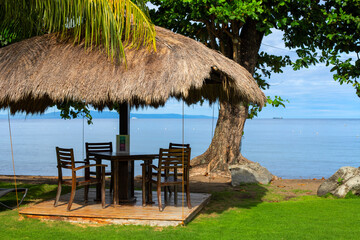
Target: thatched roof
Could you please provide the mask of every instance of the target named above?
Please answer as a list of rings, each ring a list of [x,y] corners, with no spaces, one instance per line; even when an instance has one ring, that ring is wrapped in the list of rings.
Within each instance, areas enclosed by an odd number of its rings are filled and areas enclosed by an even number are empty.
[[[126,101],[132,106],[150,105],[156,107],[163,104],[170,97],[182,98],[189,104],[196,102],[204,98],[213,101],[218,99],[236,102],[242,100],[263,106],[265,100],[265,96],[249,73],[240,65],[198,42],[160,27],[156,27],[157,35],[157,52],[150,51],[146,48],[126,50],[127,68],[122,64],[112,64],[104,50],[84,50],[84,45],[75,45],[71,42],[60,41],[54,34],[39,36],[16,43],[0,49],[0,109],[10,106],[13,113],[17,111],[25,111],[31,113],[42,112],[50,105],[64,101],[83,101],[100,108],[110,106],[115,102],[122,102]]]

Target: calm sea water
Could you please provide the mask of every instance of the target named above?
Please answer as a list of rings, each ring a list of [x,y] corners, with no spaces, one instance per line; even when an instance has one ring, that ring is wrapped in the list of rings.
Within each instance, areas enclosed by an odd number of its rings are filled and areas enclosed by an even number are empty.
[[[330,177],[340,166],[349,166],[360,167],[360,120],[332,119],[311,120],[307,119],[296,120],[292,119],[254,119],[246,122],[244,139],[242,145],[242,152],[245,157],[266,167],[275,175],[285,178],[313,178]],[[34,120],[14,120],[11,123],[16,173],[20,175],[57,175],[55,150],[55,146],[75,148],[75,159],[83,159],[83,142],[115,141],[115,136],[118,131],[118,119],[95,119],[93,125],[84,124],[84,136],[83,132],[83,123],[82,119],[68,120],[54,120],[50,119]],[[182,142],[182,128],[181,119],[131,119],[131,153],[157,153],[160,147],[167,147],[169,142]],[[185,142],[192,145],[192,157],[203,153],[209,145],[211,140],[212,124],[212,119],[185,119]],[[7,120],[0,120],[0,174],[9,175],[13,173],[9,136],[8,124]],[[140,174],[140,166],[136,164],[135,169],[136,174]]]

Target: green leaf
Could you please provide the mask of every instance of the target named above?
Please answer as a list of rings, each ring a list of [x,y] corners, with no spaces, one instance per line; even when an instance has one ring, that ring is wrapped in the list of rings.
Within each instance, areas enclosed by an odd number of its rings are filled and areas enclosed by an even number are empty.
[[[155,35],[156,37],[155,28],[146,13],[130,0],[63,0],[59,1],[53,0],[0,0],[0,10],[3,15],[3,19],[0,25],[0,33],[7,29],[13,29],[21,34],[20,38],[25,38],[40,34],[55,32],[59,32],[61,37],[71,37],[75,43],[85,42],[85,46],[91,48],[94,44],[101,44],[106,50],[112,60],[116,55],[118,60],[125,60],[124,47],[133,47],[137,48],[143,45],[156,50]],[[145,3],[142,3],[141,8],[144,9]],[[142,1],[136,0],[137,3]]]

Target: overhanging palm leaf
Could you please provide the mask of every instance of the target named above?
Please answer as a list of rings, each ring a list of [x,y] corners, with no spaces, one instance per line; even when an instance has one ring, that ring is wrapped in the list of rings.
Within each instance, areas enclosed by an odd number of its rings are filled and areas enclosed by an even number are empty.
[[[144,45],[156,50],[155,39],[155,29],[146,13],[130,0],[0,0],[0,10],[4,13],[2,18],[0,15],[0,33],[5,29],[15,32],[18,40],[43,33],[58,32],[64,37],[71,36],[74,40],[74,44],[84,40],[87,47],[91,47],[100,44],[104,46],[112,60],[116,53],[122,60],[125,56],[124,51],[124,47],[137,47]],[[146,5],[141,4],[142,8]]]

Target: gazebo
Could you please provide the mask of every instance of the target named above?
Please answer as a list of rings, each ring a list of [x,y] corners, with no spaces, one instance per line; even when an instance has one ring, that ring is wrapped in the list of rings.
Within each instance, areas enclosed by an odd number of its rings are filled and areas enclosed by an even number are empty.
[[[231,102],[235,104],[243,101],[263,106],[267,99],[251,75],[240,65],[217,52],[196,41],[160,27],[156,27],[156,52],[144,47],[138,49],[130,48],[125,49],[127,65],[110,62],[105,50],[100,47],[92,50],[85,49],[84,44],[75,45],[70,41],[60,40],[55,33],[31,38],[0,49],[0,109],[10,108],[12,115],[17,112],[34,113],[43,113],[48,107],[66,102],[82,102],[101,110],[107,107],[111,108],[116,104],[120,104],[120,118],[121,122],[120,134],[128,134],[128,127],[129,107],[151,106],[156,107],[162,106],[171,97],[181,99],[189,105],[205,99],[211,102],[218,100]],[[209,198],[199,196],[200,202],[197,208],[190,212],[188,217],[193,216]],[[180,222],[189,221],[182,218]],[[62,216],[67,219],[72,216]]]
[[[58,40],[55,34],[34,37],[8,46],[0,49],[0,109],[10,107],[11,112],[42,113],[51,105],[65,101],[82,101],[100,109],[118,103],[126,102],[131,106],[142,106],[146,105],[157,107],[164,104],[169,97],[181,98],[188,104],[195,103],[202,99],[213,101],[217,99],[236,102],[241,100],[263,106],[266,98],[251,75],[243,67],[219,53],[196,41],[160,27],[155,27],[157,34],[156,38],[157,52],[150,51],[146,48],[134,49],[126,49],[127,67],[123,64],[112,64],[104,49],[85,50],[84,46]]]

